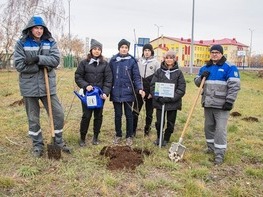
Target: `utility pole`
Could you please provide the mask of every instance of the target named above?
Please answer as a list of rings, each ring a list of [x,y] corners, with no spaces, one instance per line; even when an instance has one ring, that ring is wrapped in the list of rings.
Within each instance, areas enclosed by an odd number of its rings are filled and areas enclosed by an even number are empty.
[[[192,25],[191,40],[191,51],[190,66],[190,74],[192,74],[193,70],[194,54],[194,12],[195,4],[195,0],[193,0],[192,11]]]
[[[252,45],[253,31],[255,31],[249,28],[250,34],[250,45],[249,56],[248,67],[252,66],[251,65],[252,53]]]
[[[164,27],[156,24],[153,25],[157,27],[157,37],[158,41],[157,52],[157,60],[159,60],[159,54],[158,56],[159,46],[159,36],[160,28],[162,27]]]
[[[72,50],[71,35],[71,23],[70,25],[71,21],[71,13],[70,4],[71,0],[68,0],[68,7],[69,11],[68,9],[69,15],[69,36],[68,34],[69,40],[69,57],[68,55],[69,61],[69,68],[73,67],[72,66],[72,53],[71,55]]]

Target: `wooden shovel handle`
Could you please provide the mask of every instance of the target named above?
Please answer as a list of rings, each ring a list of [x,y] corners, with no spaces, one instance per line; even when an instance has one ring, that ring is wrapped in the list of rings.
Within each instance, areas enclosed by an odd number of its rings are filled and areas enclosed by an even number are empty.
[[[51,130],[51,135],[53,139],[55,137],[54,128],[53,116],[52,109],[51,100],[50,89],[48,76],[48,72],[46,67],[44,67],[44,76],[45,80],[46,92],[47,96],[48,110]]]
[[[192,107],[189,113],[187,120],[183,129],[183,131],[180,138],[182,139],[184,136],[186,130],[189,124],[192,114],[197,102],[200,95],[202,91],[204,83],[206,79],[204,76],[203,78],[200,85],[198,89],[198,93],[195,99]]]

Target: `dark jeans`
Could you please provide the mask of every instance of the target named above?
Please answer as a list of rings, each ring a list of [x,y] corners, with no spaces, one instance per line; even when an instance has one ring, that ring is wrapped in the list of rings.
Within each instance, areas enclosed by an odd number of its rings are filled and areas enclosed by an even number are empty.
[[[148,131],[151,125],[153,117],[153,109],[152,98],[144,100],[143,99],[140,94],[136,94],[138,103],[138,107],[137,104],[137,102],[134,102],[134,104],[133,108],[138,111],[137,112],[137,113],[133,111],[133,133],[134,137],[136,135],[136,131],[138,123],[138,118],[139,114],[138,114],[141,110],[144,103],[145,101],[146,114],[145,125],[144,129]]]
[[[133,124],[132,107],[132,102],[113,102],[115,115],[115,126],[116,136],[118,137],[122,137],[122,120],[123,108],[124,106],[124,111],[126,119],[126,138],[131,137],[133,132]]]
[[[163,126],[167,118],[167,127],[164,132],[164,136],[163,140],[169,142],[171,134],[173,133],[176,119],[177,114],[177,110],[174,110],[170,111],[165,111],[164,113]],[[157,138],[161,138],[160,137],[161,119],[162,111],[161,109],[157,109],[156,112],[156,116],[157,120],[155,124],[157,132]]]
[[[101,127],[103,119],[103,108],[93,109],[88,109],[83,103],[82,105],[82,110],[83,112],[81,121],[80,126],[80,131],[81,139],[84,140],[85,140],[86,135],[88,131],[89,126],[92,115],[94,113],[93,131],[94,135],[94,136],[98,137],[98,136],[100,132]]]

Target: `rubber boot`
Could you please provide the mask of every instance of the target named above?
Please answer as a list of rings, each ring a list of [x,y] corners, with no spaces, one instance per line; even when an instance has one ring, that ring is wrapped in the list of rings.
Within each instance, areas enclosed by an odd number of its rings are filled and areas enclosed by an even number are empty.
[[[80,138],[79,143],[80,147],[82,147],[86,146],[85,137],[86,139],[86,134],[82,133],[80,133]]]
[[[149,136],[150,130],[151,132],[151,127],[148,125],[147,124],[144,128],[144,134],[145,136]]]
[[[94,134],[92,141],[93,146],[94,145],[98,145],[99,143],[98,138],[98,134]]]

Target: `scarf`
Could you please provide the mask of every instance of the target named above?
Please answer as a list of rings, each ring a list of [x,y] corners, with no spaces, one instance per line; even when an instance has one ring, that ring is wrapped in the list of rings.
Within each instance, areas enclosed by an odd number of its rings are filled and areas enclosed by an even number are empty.
[[[122,60],[126,60],[131,59],[131,56],[121,57],[117,56],[119,57],[116,57],[116,62],[118,62]]]
[[[146,66],[146,65],[154,60],[155,59],[143,59],[142,61],[142,65]]]
[[[99,65],[99,59],[95,59],[91,58],[89,62],[89,65],[95,63],[93,62],[97,62],[97,65]]]
[[[168,77],[166,78],[170,80],[170,74],[178,70],[179,69],[171,70],[166,70],[162,69],[163,72],[165,72],[165,76]]]

